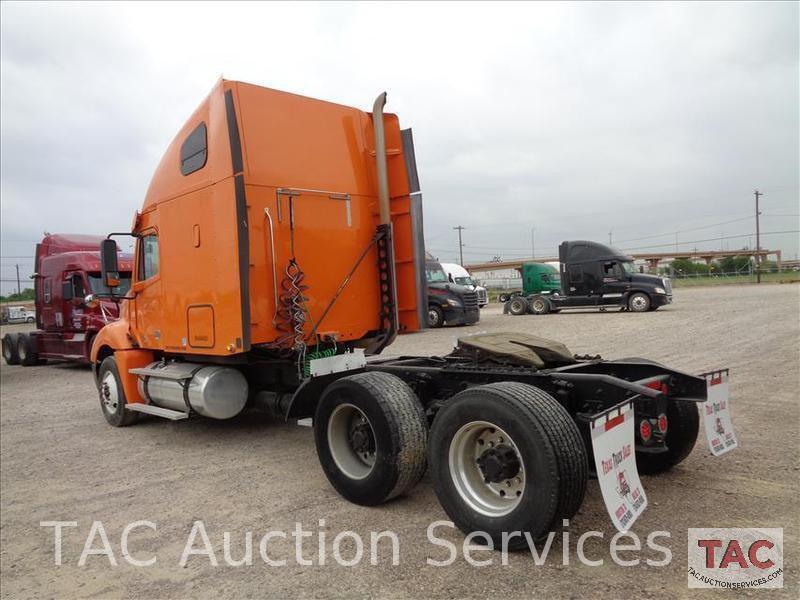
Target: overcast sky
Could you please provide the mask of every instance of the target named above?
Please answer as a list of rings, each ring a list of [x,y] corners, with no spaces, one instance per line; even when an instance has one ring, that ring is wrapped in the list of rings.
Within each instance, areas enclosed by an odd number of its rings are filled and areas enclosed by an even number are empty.
[[[770,236],[770,232],[799,230],[798,3],[574,4],[227,4],[59,5],[3,2],[0,11],[1,242],[3,293],[10,291],[16,262],[25,276],[31,272],[34,245],[44,231],[92,233],[127,230],[166,145],[221,75],[370,110],[377,92],[388,90],[388,108],[414,131],[424,202],[427,247],[444,261],[458,257],[456,225],[464,225],[465,260],[530,256],[533,226],[537,255],[552,255],[562,239],[609,240],[625,250],[664,244],[664,251],[674,248],[676,235],[682,248],[735,248],[754,243],[754,187],[763,191],[762,247],[780,248],[793,259],[798,251],[798,233]]]

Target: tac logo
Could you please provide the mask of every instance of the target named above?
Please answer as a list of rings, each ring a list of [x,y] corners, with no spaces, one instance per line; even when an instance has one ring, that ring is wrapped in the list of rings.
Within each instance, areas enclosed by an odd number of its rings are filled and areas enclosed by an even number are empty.
[[[688,588],[718,588],[737,589],[760,588],[783,588],[783,528],[752,529],[734,528],[689,528],[688,533]]]

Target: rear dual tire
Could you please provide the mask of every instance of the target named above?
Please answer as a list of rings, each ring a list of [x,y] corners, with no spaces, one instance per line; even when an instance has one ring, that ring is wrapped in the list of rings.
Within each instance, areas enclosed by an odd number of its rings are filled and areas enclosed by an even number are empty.
[[[426,456],[428,432],[427,420],[423,408],[416,396],[406,383],[394,375],[380,372],[368,372],[340,378],[326,388],[317,407],[314,419],[315,442],[320,463],[327,478],[337,492],[352,503],[368,506],[378,505],[410,491],[423,476],[427,466]]]
[[[7,365],[16,365],[20,364],[20,361],[18,353],[18,340],[19,334],[15,333],[8,333],[2,337],[2,349],[3,357]]]
[[[587,453],[578,428],[567,411],[552,396],[533,386],[514,382],[502,382],[468,389],[451,398],[438,413],[432,426],[429,444],[429,458],[436,495],[448,516],[465,533],[480,531],[489,534],[495,548],[521,549],[527,545],[526,533],[535,541],[540,541],[578,511],[584,497],[588,471]]]
[[[530,313],[537,315],[541,315],[549,313],[551,310],[550,304],[548,300],[542,297],[535,297],[530,300]]]
[[[516,316],[520,316],[528,313],[529,311],[528,303],[526,299],[522,297],[515,297],[509,301],[509,305],[508,309],[509,313]]]
[[[31,366],[39,364],[38,353],[35,347],[35,341],[32,337],[25,333],[18,334],[17,347],[17,354],[19,359],[19,363],[23,366]]]

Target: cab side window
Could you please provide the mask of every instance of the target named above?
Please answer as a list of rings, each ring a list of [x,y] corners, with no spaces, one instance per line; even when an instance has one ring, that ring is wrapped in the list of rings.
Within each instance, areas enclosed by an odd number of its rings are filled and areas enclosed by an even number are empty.
[[[205,166],[207,159],[207,132],[205,123],[200,123],[188,136],[181,146],[180,157],[180,166],[181,174],[185,176],[201,169]]]
[[[140,249],[138,270],[139,280],[142,281],[149,279],[157,274],[159,270],[159,254],[158,237],[154,234],[149,234],[142,237],[140,241]]]
[[[617,262],[607,262],[609,263],[604,263],[603,268],[604,277],[609,278],[621,279],[621,269]]]

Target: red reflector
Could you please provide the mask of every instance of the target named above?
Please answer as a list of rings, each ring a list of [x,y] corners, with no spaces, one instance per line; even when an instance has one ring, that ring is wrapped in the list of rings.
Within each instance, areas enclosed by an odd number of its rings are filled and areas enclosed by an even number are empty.
[[[625,416],[624,414],[620,414],[610,419],[605,423],[604,430],[607,431],[611,429],[624,421]]]
[[[660,432],[662,433],[666,433],[668,425],[668,421],[666,415],[662,414],[658,416],[658,427]]]
[[[668,387],[665,382],[657,381],[653,381],[646,384],[644,386],[661,392],[667,395],[668,391]]]
[[[642,420],[640,423],[640,436],[643,441],[647,441],[650,439],[652,432],[652,428],[648,420]]]

